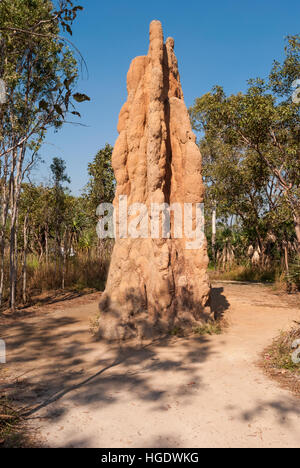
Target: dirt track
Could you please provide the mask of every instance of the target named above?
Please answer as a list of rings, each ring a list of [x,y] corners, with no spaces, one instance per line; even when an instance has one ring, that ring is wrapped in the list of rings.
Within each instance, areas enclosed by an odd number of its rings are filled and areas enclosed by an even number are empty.
[[[8,363],[4,369],[6,377],[1,389],[24,405],[31,407],[32,424],[39,427],[39,434],[46,445],[54,447],[300,447],[300,401],[266,377],[256,365],[259,354],[280,329],[288,328],[300,314],[296,302],[287,302],[283,296],[275,295],[269,287],[254,285],[214,284],[214,307],[225,315],[230,325],[223,335],[209,337],[171,338],[159,341],[138,350],[127,344],[120,349],[94,342],[89,332],[89,320],[97,311],[98,295],[42,307],[37,314],[2,321],[0,325],[0,337],[7,341]]]

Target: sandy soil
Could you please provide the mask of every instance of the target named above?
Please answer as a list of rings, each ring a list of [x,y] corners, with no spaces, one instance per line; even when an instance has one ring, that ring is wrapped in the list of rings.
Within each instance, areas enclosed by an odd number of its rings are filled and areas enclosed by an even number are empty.
[[[298,303],[284,296],[276,295],[269,287],[258,285],[214,284],[214,309],[224,314],[229,324],[224,334],[219,336],[162,339],[138,349],[128,343],[119,348],[93,341],[89,332],[90,320],[97,312],[98,294],[45,306],[33,311],[27,311],[16,317],[2,319],[0,325],[0,338],[7,340],[8,364],[1,368],[5,376],[0,388],[28,409],[28,415],[46,445],[53,447],[294,447],[300,448],[300,400],[265,376],[256,363],[259,355],[280,329],[287,329],[300,314]]]

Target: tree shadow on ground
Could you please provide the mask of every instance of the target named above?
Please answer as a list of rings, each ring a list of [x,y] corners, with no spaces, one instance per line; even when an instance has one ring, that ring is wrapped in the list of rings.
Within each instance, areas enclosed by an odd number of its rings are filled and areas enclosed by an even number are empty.
[[[51,291],[46,294],[43,294],[31,297],[26,305],[22,305],[18,307],[15,313],[11,313],[8,307],[8,303],[3,305],[0,309],[0,319],[5,318],[17,320],[25,317],[29,317],[36,314],[37,309],[46,306],[61,305],[63,308],[66,304],[69,306],[75,304],[78,299],[83,299],[87,301],[95,299],[96,294],[100,299],[101,292],[90,288],[91,289],[86,288],[86,289],[81,291],[75,290],[64,291],[62,290]]]
[[[163,384],[159,389],[151,382],[156,373],[160,375],[170,372],[182,373],[184,383],[178,385],[176,394],[187,397],[196,389],[201,387],[201,378],[196,375],[191,363],[204,361],[210,353],[210,349],[208,341],[205,337],[184,339],[183,347],[187,351],[179,358],[172,358],[161,360],[158,356],[161,349],[180,339],[167,337],[153,341],[149,344],[138,349],[135,345],[125,344],[113,350],[114,357],[106,361],[99,359],[93,364],[100,370],[90,373],[86,367],[83,375],[67,366],[61,364],[60,369],[61,376],[46,369],[42,369],[41,375],[42,385],[33,385],[32,390],[36,395],[39,402],[27,410],[25,415],[30,416],[58,401],[66,396],[77,404],[93,405],[101,403],[102,407],[114,404],[119,398],[120,390],[125,390],[130,392],[134,401],[142,400],[154,403],[153,409],[161,409],[167,392]],[[57,409],[47,415],[56,419],[64,415],[64,408]],[[49,396],[44,399],[44,388]],[[61,356],[65,360],[66,353],[62,351]],[[80,352],[88,352],[86,348]]]
[[[6,320],[1,328],[0,335],[6,341],[7,351],[7,369],[12,375],[0,385],[0,394],[4,393],[11,399],[23,407],[23,415],[29,418],[42,417],[50,418],[52,422],[58,422],[68,411],[68,405],[92,407],[103,408],[113,405],[119,401],[124,390],[135,401],[148,401],[153,411],[159,411],[165,408],[169,391],[168,376],[178,374],[178,383],[171,393],[187,402],[193,398],[193,392],[206,389],[198,368],[194,365],[205,361],[213,354],[210,337],[193,335],[181,338],[168,335],[154,339],[143,344],[136,342],[124,342],[120,344],[100,342],[95,341],[89,331],[89,323],[87,318],[81,319],[72,315],[72,309],[45,315],[16,320]],[[230,306],[218,288],[214,295],[216,311],[223,313]]]
[[[113,300],[110,294],[106,293],[102,296],[99,305],[99,314],[94,324],[95,336],[102,340],[113,341],[135,338],[146,339],[150,339],[164,334],[176,329],[188,330],[201,326],[206,322],[212,319],[220,320],[230,305],[223,293],[224,288],[213,288],[208,296],[199,297],[198,291],[194,291],[193,285],[180,288],[180,294],[176,294],[168,306],[162,307],[158,300],[149,302],[145,289],[139,293],[135,289],[129,288],[122,294],[123,300]],[[173,286],[169,281],[167,290],[171,291]]]
[[[226,311],[229,309],[230,305],[226,297],[223,293],[224,293],[224,288],[222,287],[213,287],[211,293],[211,310],[213,314],[215,319],[218,320],[222,319]]]
[[[247,422],[250,422],[256,419],[266,411],[271,411],[275,414],[276,420],[280,422],[281,425],[290,425],[289,416],[296,416],[300,417],[300,405],[295,407],[295,399],[294,401],[287,399],[285,400],[277,400],[261,402],[257,403],[255,407],[250,410],[245,411],[241,414],[241,418]],[[300,430],[298,426],[299,435],[300,434]]]

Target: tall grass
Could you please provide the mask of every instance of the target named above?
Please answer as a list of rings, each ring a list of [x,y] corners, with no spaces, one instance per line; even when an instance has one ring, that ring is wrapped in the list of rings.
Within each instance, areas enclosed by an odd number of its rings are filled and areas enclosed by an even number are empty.
[[[65,290],[71,290],[82,291],[86,289],[93,290],[104,290],[110,262],[112,246],[108,244],[100,253],[96,248],[87,251],[78,252],[74,257],[67,258],[65,266],[64,282]],[[48,291],[61,291],[62,287],[63,269],[62,258],[57,259],[51,258],[47,263],[44,258],[40,261],[36,255],[30,254],[27,260],[27,293],[28,303],[30,304],[33,296],[37,296]],[[8,258],[5,258],[5,265],[4,308],[8,306],[9,286],[9,265]],[[22,289],[23,279],[21,262],[18,266],[17,295],[17,302],[19,306],[22,304]]]
[[[102,290],[105,286],[110,258],[98,258],[95,256],[88,256],[84,254],[80,254],[68,260],[66,265],[65,282],[65,288],[68,289],[72,288],[78,290],[89,288],[98,290]],[[51,290],[59,290],[62,286],[62,276],[61,265],[57,262],[53,262],[46,264],[45,262],[41,263],[36,267],[28,267],[28,290],[35,293],[40,293]]]
[[[280,272],[279,268],[273,267],[275,268],[264,269],[256,267],[251,266],[239,265],[233,265],[229,271],[219,271],[215,270],[211,266],[209,269],[209,275],[211,280],[219,280],[236,281],[259,282],[268,282],[272,283],[277,281],[280,276]]]
[[[268,347],[266,351],[265,356],[269,362],[269,364],[278,369],[286,369],[296,373],[300,376],[300,363],[294,363],[292,359],[292,353],[295,349],[293,345],[295,341],[300,339],[300,330],[299,326],[295,327],[288,331],[282,331],[279,336],[275,338],[271,346]]]
[[[292,263],[291,263],[289,272],[287,276],[287,280],[299,290],[300,290],[300,256],[297,256]]]

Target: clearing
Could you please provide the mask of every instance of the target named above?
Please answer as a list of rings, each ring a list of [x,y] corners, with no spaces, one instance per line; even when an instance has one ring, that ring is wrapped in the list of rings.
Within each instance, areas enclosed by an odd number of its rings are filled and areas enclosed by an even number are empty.
[[[23,407],[28,407],[27,413],[43,444],[52,447],[194,447],[300,447],[300,400],[268,378],[256,364],[260,354],[281,329],[288,329],[299,316],[299,306],[295,298],[274,293],[271,287],[260,285],[214,283],[214,308],[225,315],[228,326],[222,335],[183,338],[173,337],[159,340],[138,349],[128,342],[119,347],[95,342],[89,332],[90,318],[96,315],[100,293],[55,303],[24,311],[13,317],[1,317],[0,336],[7,343],[7,365],[1,365],[3,379],[0,390]]]

